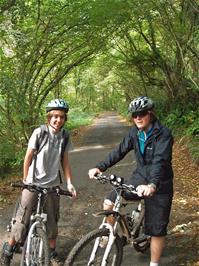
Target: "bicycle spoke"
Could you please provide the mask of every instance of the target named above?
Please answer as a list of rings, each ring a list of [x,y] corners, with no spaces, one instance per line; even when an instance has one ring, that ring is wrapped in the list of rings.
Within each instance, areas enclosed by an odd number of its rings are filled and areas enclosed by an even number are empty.
[[[20,265],[36,266],[40,266],[49,265],[49,257],[48,242],[46,237],[46,233],[41,228],[36,226],[32,234],[28,236],[30,241],[28,245],[25,246],[24,256],[22,259],[22,264]],[[29,245],[29,249],[28,247]]]

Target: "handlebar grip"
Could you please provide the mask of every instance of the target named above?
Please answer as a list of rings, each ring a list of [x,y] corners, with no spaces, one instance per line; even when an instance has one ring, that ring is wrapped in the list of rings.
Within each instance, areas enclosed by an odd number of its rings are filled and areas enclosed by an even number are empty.
[[[67,196],[72,197],[73,196],[71,192],[60,189],[58,193],[58,194]]]
[[[21,182],[17,182],[19,183],[11,183],[11,186],[14,187],[20,188],[24,188],[25,184]]]
[[[47,193],[53,193],[51,192],[56,193],[62,195],[63,195],[71,197],[73,196],[71,192],[64,190],[58,187],[57,188],[49,189],[38,187],[34,185],[28,185],[21,182],[17,182],[15,183],[11,183],[12,188],[13,187],[20,188],[26,188],[31,191],[36,191],[41,192],[46,194]]]
[[[99,178],[103,175],[98,173],[97,173],[94,175],[96,178]]]

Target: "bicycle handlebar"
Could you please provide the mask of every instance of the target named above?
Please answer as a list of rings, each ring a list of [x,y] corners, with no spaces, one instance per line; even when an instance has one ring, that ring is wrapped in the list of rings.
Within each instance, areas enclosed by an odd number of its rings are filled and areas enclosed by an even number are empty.
[[[72,197],[72,193],[68,191],[62,189],[58,186],[50,188],[46,188],[31,184],[25,184],[21,182],[14,182],[16,183],[11,183],[12,188],[13,187],[27,189],[32,192],[38,192],[44,194],[56,193],[58,195],[63,195],[67,196]]]
[[[137,194],[136,188],[133,185],[124,183],[124,178],[122,177],[117,177],[117,176],[112,174],[107,176],[106,175],[98,174],[95,176],[97,180],[103,183],[109,183],[115,187],[120,189],[123,190],[136,194]]]

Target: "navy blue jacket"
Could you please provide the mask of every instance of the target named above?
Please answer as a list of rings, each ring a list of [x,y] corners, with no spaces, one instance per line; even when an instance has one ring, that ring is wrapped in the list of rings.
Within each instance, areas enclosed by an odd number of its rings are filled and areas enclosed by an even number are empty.
[[[157,119],[154,122],[152,135],[149,137],[145,143],[144,154],[142,155],[139,148],[138,131],[137,127],[135,126],[132,127],[129,132],[123,139],[117,148],[110,152],[106,158],[95,166],[103,172],[108,168],[114,165],[122,159],[129,151],[134,150],[135,155],[137,164],[135,171],[133,171],[131,179],[132,183],[136,186],[142,184],[147,184],[152,183],[156,184],[157,188],[157,192],[162,194],[166,193],[173,194],[173,183],[172,156],[173,137],[170,130],[162,125],[160,123]]]

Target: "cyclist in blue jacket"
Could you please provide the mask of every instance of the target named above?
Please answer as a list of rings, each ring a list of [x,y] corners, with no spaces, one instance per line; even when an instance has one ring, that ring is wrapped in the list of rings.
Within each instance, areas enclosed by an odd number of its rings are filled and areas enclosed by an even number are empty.
[[[134,185],[137,189],[139,197],[144,196],[145,206],[145,234],[151,236],[151,259],[150,266],[158,266],[165,244],[165,237],[167,233],[167,224],[168,226],[173,194],[173,181],[172,158],[172,154],[173,138],[170,130],[161,124],[156,117],[154,111],[154,103],[150,98],[143,96],[136,98],[130,103],[128,110],[131,113],[134,125],[123,139],[116,149],[109,153],[106,159],[97,164],[95,168],[89,170],[89,177],[94,178],[97,173],[101,173],[121,160],[129,151],[134,150],[137,166],[129,180],[127,182]],[[112,209],[117,194],[113,190],[104,201],[104,209]],[[109,222],[113,222],[113,218],[110,217]],[[127,194],[126,198],[130,196]]]

